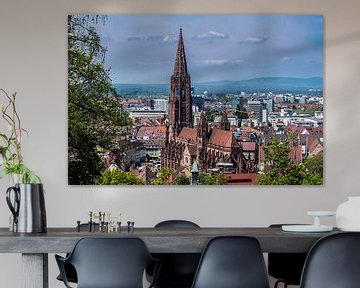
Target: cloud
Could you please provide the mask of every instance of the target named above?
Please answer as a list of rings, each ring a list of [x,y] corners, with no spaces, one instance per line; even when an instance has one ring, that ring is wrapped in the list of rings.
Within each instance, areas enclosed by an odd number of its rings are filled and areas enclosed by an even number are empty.
[[[195,35],[191,38],[194,40],[213,40],[218,39],[220,40],[225,39],[229,39],[229,34],[225,33],[218,32],[214,31],[208,31],[208,32],[200,34]]]
[[[168,61],[166,61],[152,62],[138,61],[134,63],[138,66],[147,66],[151,67],[158,66],[162,66],[172,64]]]
[[[289,57],[286,56],[282,58],[281,61],[286,62],[293,60],[291,59],[293,58]]]
[[[238,43],[241,44],[251,44],[255,45],[259,44],[263,44],[267,42],[269,38],[265,36],[250,36],[244,39],[239,41]]]
[[[243,59],[227,60],[229,59],[208,59],[203,61],[204,64],[210,66],[226,66],[235,65],[239,65],[245,62],[244,61]]]
[[[127,41],[130,42],[156,42],[162,44],[176,43],[177,42],[177,38],[166,35],[165,36],[161,35],[150,35],[148,36],[132,36],[127,38]]]
[[[146,37],[146,41],[162,41],[164,38],[164,36],[158,35],[151,35]]]
[[[141,41],[145,40],[145,37],[131,36],[133,37],[128,37],[127,41],[130,42],[134,42]]]
[[[173,37],[167,35],[165,36],[164,36],[161,42],[164,43],[175,43],[179,40],[177,39],[179,38]]]

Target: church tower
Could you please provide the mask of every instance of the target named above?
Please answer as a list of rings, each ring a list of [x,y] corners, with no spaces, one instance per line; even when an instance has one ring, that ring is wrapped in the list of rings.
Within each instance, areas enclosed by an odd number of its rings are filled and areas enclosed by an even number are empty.
[[[230,131],[230,123],[228,119],[226,111],[224,111],[222,117],[220,124],[220,129],[223,130]]]
[[[173,74],[171,77],[170,89],[169,106],[170,135],[173,140],[180,132],[183,127],[193,127],[192,110],[191,85],[190,75],[188,74],[184,43],[183,38],[182,32],[182,28],[180,28],[180,32],[178,42],[175,62]]]

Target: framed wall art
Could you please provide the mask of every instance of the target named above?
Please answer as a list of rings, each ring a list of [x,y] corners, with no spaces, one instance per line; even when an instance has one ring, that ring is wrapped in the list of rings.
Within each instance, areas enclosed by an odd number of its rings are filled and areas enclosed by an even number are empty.
[[[301,185],[322,185],[324,144],[323,129],[323,17],[318,15],[87,15],[68,15],[68,184],[73,185]]]

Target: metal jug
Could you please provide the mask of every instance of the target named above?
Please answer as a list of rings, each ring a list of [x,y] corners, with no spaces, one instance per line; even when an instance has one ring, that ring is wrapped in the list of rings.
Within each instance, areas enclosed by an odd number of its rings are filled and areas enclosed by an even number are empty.
[[[6,192],[6,200],[9,207],[12,213],[14,218],[13,225],[13,232],[32,233],[38,233],[47,232],[46,217],[45,204],[44,193],[42,184],[15,184],[15,186],[8,188]],[[12,192],[15,194],[11,197]],[[13,197],[13,202],[11,201]]]

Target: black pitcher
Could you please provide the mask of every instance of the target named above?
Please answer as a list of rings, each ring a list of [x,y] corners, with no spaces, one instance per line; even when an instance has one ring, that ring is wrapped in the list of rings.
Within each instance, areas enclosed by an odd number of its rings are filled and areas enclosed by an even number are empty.
[[[46,217],[45,204],[44,193],[42,184],[15,184],[15,186],[8,188],[6,192],[6,200],[9,207],[12,213],[14,218],[13,225],[13,232],[32,233],[47,232]],[[13,202],[11,200],[11,196],[12,192],[14,193]]]

